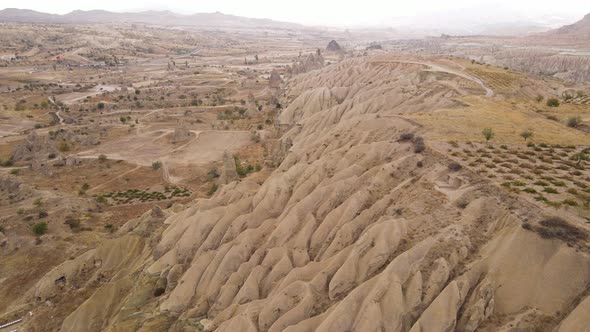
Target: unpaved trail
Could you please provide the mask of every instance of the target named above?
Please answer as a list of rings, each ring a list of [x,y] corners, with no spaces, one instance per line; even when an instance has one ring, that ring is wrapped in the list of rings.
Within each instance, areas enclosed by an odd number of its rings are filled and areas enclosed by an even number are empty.
[[[471,81],[476,83],[482,87],[486,92],[486,97],[490,97],[494,96],[494,91],[486,85],[484,81],[477,77],[469,74],[446,67],[432,63],[428,62],[415,61],[397,60],[390,60],[386,62],[406,63],[411,64],[416,64],[430,67],[430,71],[437,71],[446,73],[460,77]]]
[[[48,99],[51,103],[57,107],[58,109],[55,113],[59,120],[59,124],[62,125],[64,124],[64,120],[60,113],[62,109],[55,101],[53,98],[54,97],[49,96]]]

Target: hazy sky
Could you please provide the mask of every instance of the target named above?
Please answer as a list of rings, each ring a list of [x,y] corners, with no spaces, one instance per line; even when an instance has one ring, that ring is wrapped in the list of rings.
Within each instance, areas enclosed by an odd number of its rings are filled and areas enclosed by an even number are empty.
[[[484,18],[491,15],[497,18],[505,19],[513,13],[519,17],[538,17],[546,15],[555,15],[578,19],[590,12],[590,0],[421,0],[287,0],[135,0],[111,0],[89,1],[54,0],[0,0],[0,8],[23,8],[62,14],[77,9],[89,10],[94,9],[103,9],[113,11],[134,11],[151,9],[158,10],[169,10],[182,13],[209,12],[219,11],[224,13],[250,17],[264,18],[309,24],[342,25],[361,25],[386,23],[395,18],[444,12],[457,14],[462,12]]]

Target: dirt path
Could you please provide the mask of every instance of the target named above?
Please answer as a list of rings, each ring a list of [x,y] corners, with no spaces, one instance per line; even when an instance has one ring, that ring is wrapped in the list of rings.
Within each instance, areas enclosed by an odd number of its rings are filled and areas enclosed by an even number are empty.
[[[59,124],[62,125],[64,124],[64,120],[60,113],[62,110],[63,109],[59,106],[58,105],[53,98],[53,97],[49,96],[48,99],[51,103],[57,107],[58,109],[55,113],[59,120]]]

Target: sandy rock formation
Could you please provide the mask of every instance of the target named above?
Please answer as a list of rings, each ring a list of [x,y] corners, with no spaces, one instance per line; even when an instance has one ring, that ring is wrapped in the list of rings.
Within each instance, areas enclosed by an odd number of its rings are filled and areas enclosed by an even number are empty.
[[[301,56],[294,62],[290,68],[289,72],[294,75],[308,72],[313,70],[322,68],[324,65],[324,58],[319,52],[314,54],[309,54],[305,56]]]
[[[252,93],[249,93],[247,99],[247,109],[246,114],[251,117],[255,116],[259,113],[258,108],[255,97],[254,96]]]
[[[233,331],[496,331],[516,326],[522,330],[545,330],[578,328],[589,325],[587,291],[590,279],[590,248],[586,229],[569,223],[558,233],[541,232],[539,221],[546,217],[532,204],[512,196],[464,168],[451,173],[447,158],[429,148],[417,154],[411,142],[397,140],[404,133],[421,134],[422,127],[402,116],[408,112],[431,112],[441,108],[460,107],[453,99],[466,93],[458,88],[461,78],[447,75],[444,79],[418,65],[397,63],[387,56],[349,59],[321,71],[300,75],[290,80],[287,94],[293,101],[281,120],[288,128],[279,142],[290,145],[278,167],[261,186],[251,180],[235,181],[221,188],[212,198],[198,200],[164,220],[166,229],[147,239],[153,219],[147,214],[122,226],[114,240],[52,270],[34,288],[29,296],[44,301],[61,294],[55,280],[66,277],[66,286],[82,289],[97,287],[62,323],[62,331],[182,331],[186,330]],[[573,227],[577,236],[573,243],[567,236]],[[223,159],[233,162],[229,154]],[[525,219],[530,227],[521,226]]]
[[[236,170],[236,166],[235,161],[233,156],[230,152],[226,150],[223,155],[222,161],[223,163],[219,180],[219,184],[227,184],[234,181],[239,179],[239,177]]]
[[[18,177],[11,175],[0,175],[0,205],[7,205],[27,199],[33,195],[33,190],[27,185],[23,183]]]
[[[49,155],[53,154],[57,155],[58,151],[53,142],[49,140],[47,136],[39,136],[35,131],[31,131],[31,133],[25,138],[24,142],[15,147],[11,158],[15,161],[30,161],[34,159],[47,160]]]
[[[344,53],[344,49],[334,40],[331,40],[328,44],[326,48],[327,53],[328,52],[337,53]]]
[[[269,80],[269,87],[272,88],[279,88],[281,84],[283,81],[279,73],[275,70],[273,70],[270,75]]]
[[[184,123],[179,123],[175,128],[171,139],[172,143],[174,143],[185,142],[191,139],[192,135],[192,134],[189,129],[188,129]]]

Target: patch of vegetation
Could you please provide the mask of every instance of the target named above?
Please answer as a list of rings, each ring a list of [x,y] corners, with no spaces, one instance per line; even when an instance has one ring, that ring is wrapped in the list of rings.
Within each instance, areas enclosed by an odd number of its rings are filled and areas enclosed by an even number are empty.
[[[559,100],[555,98],[549,98],[546,103],[547,106],[552,107],[558,107],[560,104]]]
[[[482,135],[483,135],[487,143],[488,142],[495,137],[495,133],[492,128],[484,128],[482,131]]]
[[[217,190],[218,189],[218,185],[214,183],[213,183],[211,187],[209,189],[207,193],[208,196],[212,196]]]
[[[567,119],[566,124],[568,127],[575,128],[579,125],[581,124],[581,117],[579,116],[575,116],[577,117],[571,117]]]
[[[416,153],[420,153],[424,151],[426,147],[425,146],[424,140],[422,137],[418,136],[413,139],[414,148],[414,152]]]
[[[534,134],[532,130],[531,129],[527,129],[520,133],[520,136],[524,139],[525,143],[528,139],[532,138]]]
[[[555,238],[571,243],[582,240],[582,241],[588,239],[588,234],[582,230],[570,224],[563,219],[559,217],[551,217],[541,221],[539,227],[535,227],[534,230],[544,238]]]
[[[184,197],[188,197],[192,194],[188,189],[175,186],[166,186],[164,192],[133,189],[128,189],[127,191],[111,192],[107,192],[97,196],[97,202],[101,203],[104,202],[111,201],[116,204],[129,204],[139,202],[159,201],[169,199]]]
[[[32,232],[37,235],[39,236],[45,234],[48,230],[48,224],[45,222],[41,222],[34,224],[32,227]]]
[[[558,194],[558,191],[555,189],[551,187],[545,187],[544,192],[552,194]]]
[[[152,169],[155,170],[159,170],[162,166],[162,162],[160,161],[156,161],[152,163]]]

